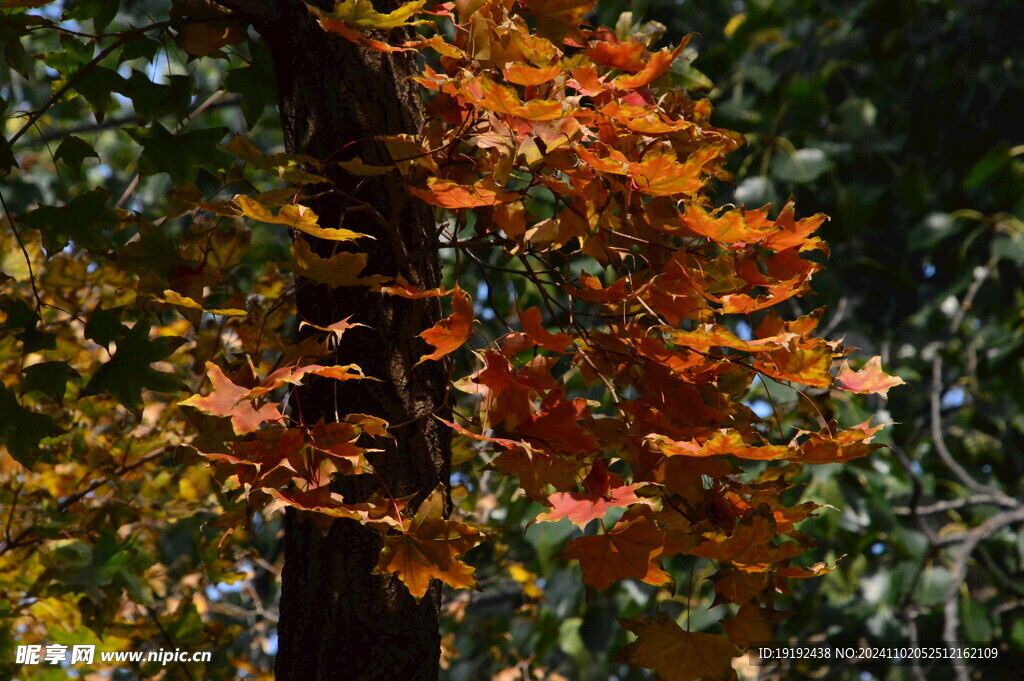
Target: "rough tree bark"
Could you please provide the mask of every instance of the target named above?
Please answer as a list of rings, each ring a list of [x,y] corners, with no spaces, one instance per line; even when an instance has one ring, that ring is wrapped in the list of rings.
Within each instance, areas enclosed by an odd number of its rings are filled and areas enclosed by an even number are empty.
[[[382,546],[378,533],[349,520],[336,520],[327,537],[291,512],[287,517],[276,673],[278,681],[430,680],[438,678],[440,584],[436,584],[418,604],[396,578],[371,574]],[[435,361],[413,368],[427,347],[416,335],[442,317],[437,299],[415,301],[373,293],[361,287],[335,289],[300,280],[297,299],[300,319],[324,326],[348,317],[367,326],[348,330],[331,362],[357,364],[378,381],[317,381],[292,397],[295,413],[308,424],[350,413],[372,413],[390,421],[395,439],[383,453],[370,457],[376,473],[335,480],[335,488],[349,501],[366,500],[375,490],[397,497],[414,495],[413,507],[450,475],[449,435],[430,414],[444,414],[448,366]],[[274,0],[271,13],[255,24],[272,49],[280,93],[280,111],[287,149],[329,162],[358,156],[369,162],[385,160],[387,151],[369,139],[376,135],[417,132],[423,116],[414,86],[403,79],[415,69],[414,57],[368,52],[339,37],[325,34],[299,1]],[[311,203],[323,226],[343,226],[375,237],[339,247],[370,254],[366,274],[402,275],[422,289],[438,286],[440,277],[437,234],[429,207],[411,199],[395,178],[355,178],[339,170],[330,170],[333,191]],[[313,251],[327,258],[339,244],[310,238]],[[374,2],[380,11],[389,11],[399,4],[393,0]]]

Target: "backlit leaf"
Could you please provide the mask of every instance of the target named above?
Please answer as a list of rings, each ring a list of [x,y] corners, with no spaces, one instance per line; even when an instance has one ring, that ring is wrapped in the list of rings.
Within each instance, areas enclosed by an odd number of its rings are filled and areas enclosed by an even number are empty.
[[[289,204],[282,206],[276,214],[267,206],[255,199],[242,195],[237,195],[232,199],[240,214],[255,220],[266,223],[284,225],[298,230],[315,237],[335,241],[349,241],[369,236],[343,228],[327,228],[319,226],[318,217],[312,209],[299,204]]]
[[[868,361],[860,370],[854,371],[850,369],[848,362],[844,361],[838,373],[837,380],[841,389],[862,394],[878,394],[886,396],[889,389],[905,383],[903,379],[885,373],[881,366],[881,359],[878,355]]]
[[[395,573],[416,599],[423,598],[434,578],[456,588],[476,588],[474,569],[463,562],[460,557],[480,542],[482,538],[478,530],[464,523],[443,518],[444,494],[439,487],[422,503],[404,532],[387,535],[375,572],[386,574]]]
[[[473,330],[473,305],[469,295],[459,288],[455,288],[452,301],[453,313],[440,321],[431,328],[424,331],[418,335],[435,348],[433,352],[421,356],[417,364],[430,360],[438,360],[459,348],[471,337]]]

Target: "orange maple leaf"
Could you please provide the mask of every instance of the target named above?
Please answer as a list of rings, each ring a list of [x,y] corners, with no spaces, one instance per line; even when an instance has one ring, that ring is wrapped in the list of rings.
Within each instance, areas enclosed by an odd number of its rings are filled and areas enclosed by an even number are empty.
[[[450,180],[431,177],[427,181],[427,188],[408,187],[408,191],[427,203],[448,209],[469,208],[484,206],[489,206],[514,200],[518,198],[517,194],[502,191],[496,186],[486,181],[481,181],[471,185],[460,184]]]
[[[600,64],[632,73],[642,70],[645,64],[644,57],[648,51],[646,45],[639,41],[632,40],[614,43],[606,41],[598,42],[594,44],[586,50],[585,55]]]
[[[241,435],[257,431],[263,422],[283,420],[284,416],[278,409],[278,403],[268,402],[256,407],[251,398],[252,389],[235,384],[215,363],[207,361],[207,373],[213,389],[208,396],[194,395],[180,402],[180,405],[190,406],[206,414],[230,418],[235,434]]]
[[[602,590],[606,589],[619,579],[635,578],[652,585],[663,586],[672,582],[671,576],[660,567],[660,558],[665,548],[665,533],[654,524],[651,508],[642,505],[630,508],[610,531],[599,535],[579,537],[568,542],[563,553],[565,558],[579,560],[584,582]]]
[[[779,563],[802,553],[803,547],[794,541],[776,545],[772,542],[778,535],[778,529],[770,512],[763,507],[744,518],[732,530],[731,535],[720,531],[706,536],[706,541],[689,550],[692,555],[708,558],[759,571],[772,563]]]
[[[718,146],[708,146],[693,152],[680,164],[675,151],[668,147],[660,147],[646,154],[641,162],[629,163],[629,175],[640,191],[651,196],[667,196],[677,194],[691,194],[698,191],[705,182],[704,166],[721,155],[722,151]]]
[[[454,351],[464,344],[473,334],[473,305],[470,296],[460,288],[456,286],[453,297],[453,314],[439,321],[432,327],[418,335],[435,348],[433,352],[420,357],[417,365],[429,360],[438,360]]]
[[[542,324],[541,313],[538,307],[535,306],[519,313],[520,320],[524,331],[530,341],[546,349],[556,352],[563,352],[573,341],[572,337],[563,333],[552,334],[545,329]]]
[[[565,518],[582,528],[592,520],[604,517],[610,507],[627,507],[633,504],[648,501],[636,496],[637,483],[612,489],[605,495],[592,493],[560,492],[550,495],[547,500],[551,507],[550,511],[540,514],[535,518],[535,522],[553,522]]]
[[[445,502],[440,486],[423,501],[404,533],[387,535],[375,572],[386,574],[395,573],[416,599],[421,599],[428,589],[432,579],[438,579],[455,588],[475,588],[474,568],[461,561],[460,556],[481,542],[482,538],[478,530],[464,523],[445,519],[443,513]]]
[[[538,68],[525,64],[518,63],[506,65],[503,70],[506,80],[519,85],[528,86],[536,86],[551,80],[563,71],[561,65],[557,64],[543,68]]]
[[[870,359],[858,372],[851,370],[847,361],[842,362],[837,378],[840,388],[847,391],[864,394],[880,394],[887,398],[887,391],[891,388],[906,383],[903,379],[885,373],[881,366],[881,359],[878,355]]]
[[[670,68],[673,62],[682,51],[690,40],[688,35],[674,50],[664,49],[654,54],[639,72],[632,75],[619,76],[613,83],[616,88],[623,90],[640,88],[649,84],[664,75]]]

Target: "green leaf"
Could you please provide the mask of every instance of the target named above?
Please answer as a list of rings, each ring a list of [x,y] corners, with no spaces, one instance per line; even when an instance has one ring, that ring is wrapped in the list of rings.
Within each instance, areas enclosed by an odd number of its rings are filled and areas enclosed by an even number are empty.
[[[180,120],[188,114],[194,89],[194,82],[191,77],[182,75],[169,75],[165,84],[154,83],[150,78],[140,71],[133,69],[127,81],[128,85],[127,93],[131,96],[135,113],[142,119],[151,119],[166,115],[171,115]]]
[[[76,77],[73,89],[81,94],[89,104],[90,109],[98,122],[102,122],[106,111],[110,105],[112,92],[123,93],[127,90],[125,80],[113,69],[102,67],[95,67],[80,77]]]
[[[126,327],[119,322],[123,313],[123,308],[104,309],[97,307],[90,316],[84,330],[86,338],[106,347],[116,339]]]
[[[837,110],[844,129],[851,139],[863,139],[876,134],[875,125],[878,113],[877,108],[871,100],[858,97],[850,97],[839,106]]]
[[[800,184],[812,182],[832,168],[832,164],[823,150],[816,148],[806,148],[795,151],[792,155],[779,155],[773,165],[773,173],[775,177],[781,180]]]
[[[72,373],[77,374],[68,363],[60,361],[52,361],[32,365],[26,368],[23,373],[22,389],[26,392],[39,391],[58,402],[62,402],[66,389],[66,384]]]
[[[14,155],[10,144],[4,138],[1,145],[0,143],[0,175],[5,176],[9,174],[11,169],[17,167],[17,161]]]
[[[72,3],[68,3],[65,18],[80,20],[92,19],[94,32],[102,32],[110,23],[116,15],[120,6],[119,0],[77,0]]]
[[[249,43],[253,58],[250,64],[243,68],[233,69],[227,72],[224,82],[225,89],[241,95],[240,107],[248,128],[252,129],[267,107],[277,102],[277,82],[268,48],[264,41]]]
[[[61,207],[49,206],[42,206],[25,215],[25,222],[30,228],[39,230],[42,235],[44,247],[51,253],[61,250],[72,240],[78,245],[86,248],[100,250],[109,247],[105,232],[115,230],[121,227],[120,212],[116,209],[107,205],[109,193],[102,189],[97,188],[76,196],[66,205]]]
[[[99,156],[92,146],[80,138],[73,135],[65,135],[55,153],[55,159],[63,162],[76,171],[80,170],[82,164],[86,158],[99,158]]]
[[[130,60],[142,58],[152,62],[162,46],[160,42],[151,39],[145,36],[140,34],[125,44],[121,51],[120,58],[122,62]]]
[[[145,273],[151,277],[155,276],[165,280],[170,277],[174,269],[187,264],[180,256],[174,243],[167,234],[151,223],[143,221],[139,226],[139,238],[126,243],[117,253],[117,262],[121,266],[139,273]]]
[[[19,404],[15,395],[0,382],[0,444],[6,445],[8,451],[14,459],[24,466],[30,467],[33,462],[33,454],[42,439],[55,436],[61,432],[53,418],[48,415],[27,410]]]
[[[23,343],[22,353],[26,354],[43,350],[50,350],[56,348],[56,339],[54,335],[40,331],[37,327],[41,320],[37,313],[33,310],[21,298],[9,298],[0,301],[0,308],[6,313],[7,318],[0,328],[20,332],[15,334],[15,338]]]
[[[994,240],[991,247],[992,256],[999,260],[1009,260],[1014,263],[1019,267],[1024,267],[1024,240],[1015,236],[1003,236],[1001,235]]]
[[[1011,158],[1007,145],[1001,144],[993,148],[972,167],[963,182],[963,190],[968,191],[979,187],[994,176],[1008,164]]]
[[[197,180],[199,170],[204,169],[216,175],[229,164],[229,159],[219,150],[218,145],[228,131],[224,128],[213,128],[174,135],[161,125],[155,122],[148,128],[139,128],[127,131],[130,136],[143,147],[139,162],[140,170],[148,176],[166,172],[175,184],[180,185]]]
[[[151,368],[150,364],[167,358],[186,341],[179,337],[159,337],[152,340],[148,338],[150,326],[146,320],[141,320],[117,342],[117,348],[113,358],[98,369],[83,390],[82,396],[96,395],[105,392],[112,395],[122,404],[130,409],[139,409],[142,404],[142,389],[148,389],[160,392],[171,392],[187,389],[183,382],[172,373],[158,371]]]

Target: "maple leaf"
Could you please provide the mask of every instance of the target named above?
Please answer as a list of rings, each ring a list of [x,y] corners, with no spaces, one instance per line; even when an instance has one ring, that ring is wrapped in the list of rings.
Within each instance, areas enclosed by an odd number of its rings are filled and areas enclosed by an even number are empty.
[[[741,520],[732,530],[731,534],[719,531],[706,535],[706,541],[688,551],[693,555],[731,563],[736,566],[759,570],[764,569],[768,564],[781,562],[790,559],[802,552],[803,547],[794,542],[787,542],[777,546],[772,542],[778,535],[777,526],[770,512],[763,509],[759,509]]]
[[[588,302],[621,302],[625,295],[627,283],[626,277],[619,279],[606,288],[602,286],[601,280],[597,277],[583,272],[579,277],[580,288],[566,287],[567,291],[572,295]]]
[[[290,506],[294,508],[315,513],[330,518],[342,518],[354,520],[369,526],[377,525],[383,530],[390,528],[400,528],[403,524],[397,516],[404,503],[374,495],[366,502],[350,504],[345,503],[342,495],[332,492],[328,484],[306,490],[290,489],[272,489],[267,492],[278,501],[267,507],[264,512],[269,514],[284,506]]]
[[[244,41],[246,36],[244,23],[232,21],[208,21],[193,23],[183,23],[178,26],[178,35],[176,41],[179,46],[191,55],[201,57],[217,54],[224,47],[228,45],[236,45]]]
[[[549,369],[558,359],[539,355],[517,370],[507,358],[498,352],[489,351],[484,354],[484,368],[455,384],[458,389],[483,397],[480,412],[484,429],[504,424],[506,428],[515,428],[531,417],[531,395],[548,390],[555,385]]]
[[[374,291],[385,295],[394,295],[409,299],[417,299],[447,296],[451,292],[443,287],[439,287],[426,290],[422,290],[414,286],[407,281],[400,275],[396,280],[385,286],[381,286],[374,289]]]
[[[630,163],[628,169],[630,177],[640,191],[651,196],[668,196],[678,194],[691,194],[698,191],[703,185],[706,179],[703,170],[704,166],[722,154],[721,149],[715,146],[708,146],[693,152],[680,164],[675,151],[668,147],[659,147],[647,153],[641,162]]]
[[[411,21],[411,17],[420,12],[426,4],[426,0],[412,0],[401,5],[396,9],[387,13],[377,12],[370,0],[342,0],[336,3],[330,14],[319,10],[314,5],[309,5],[311,11],[319,17],[322,25],[327,31],[335,28],[334,21],[365,29],[389,29],[417,23],[424,23],[426,20]]]
[[[426,594],[432,579],[438,579],[455,588],[476,588],[474,569],[461,561],[460,556],[477,545],[482,539],[478,530],[464,523],[443,518],[444,496],[440,486],[423,501],[409,525],[402,533],[387,535],[375,572],[386,574],[395,573],[417,600]]]
[[[525,443],[521,443],[514,447],[507,447],[485,468],[499,471],[504,474],[518,476],[520,488],[532,499],[544,500],[550,487],[560,490],[572,489],[578,485],[578,474],[581,464],[573,458],[550,453]]]
[[[562,67],[557,64],[542,68],[533,67],[527,64],[508,64],[503,69],[503,73],[508,81],[519,85],[528,86],[535,86],[543,83],[548,82],[562,72]]]
[[[0,382],[0,442],[14,460],[29,469],[34,462],[31,455],[36,449],[42,439],[59,434],[61,430],[51,416],[26,409],[19,404],[17,395]]]
[[[533,13],[537,20],[538,31],[544,36],[553,40],[560,41],[578,32],[580,24],[584,16],[597,4],[597,0],[523,0],[523,5]]]
[[[906,383],[903,379],[885,373],[882,369],[880,356],[874,356],[858,371],[851,370],[848,362],[844,361],[840,368],[836,379],[841,389],[851,392],[866,394],[879,394],[886,398],[888,389]]]
[[[292,263],[295,273],[331,287],[366,286],[377,286],[390,278],[380,275],[360,276],[366,266],[368,257],[366,253],[339,252],[327,258],[322,258],[313,251],[309,243],[303,239],[295,239],[292,244]]]
[[[729,568],[718,571],[711,578],[716,596],[712,606],[713,607],[724,602],[743,604],[758,600],[763,596],[772,583],[772,575],[767,572],[750,572]]]
[[[205,308],[200,303],[189,297],[168,289],[163,292],[163,298],[157,298],[157,300],[181,307],[198,310],[211,314],[234,317],[244,317],[248,313],[244,310],[229,308]]]
[[[186,388],[176,374],[155,370],[149,365],[167,358],[186,342],[184,338],[166,335],[149,340],[150,324],[145,320],[139,320],[124,336],[117,340],[117,348],[114,356],[97,370],[81,392],[83,396],[95,395],[105,392],[112,394],[127,408],[135,409],[142,405],[142,390],[147,389],[162,392],[177,392]]]
[[[645,64],[644,58],[647,53],[647,47],[645,43],[635,40],[619,42],[614,42],[603,41],[592,44],[585,52],[586,56],[600,64],[625,71],[634,73],[643,69]]]
[[[300,322],[299,326],[300,330],[305,327],[309,327],[332,334],[335,340],[340,340],[345,332],[352,328],[358,327],[362,327],[366,328],[366,325],[354,322],[350,322],[351,316],[345,318],[327,326],[322,326],[305,321]]]
[[[686,205],[683,216],[683,224],[691,231],[714,241],[724,243],[757,243],[777,232],[776,224],[768,218],[768,206],[758,210],[735,209],[713,216],[695,202]]]
[[[492,183],[482,181],[472,185],[464,185],[448,180],[430,177],[427,181],[427,188],[408,187],[408,191],[428,203],[448,209],[469,208],[484,206],[489,206],[514,200],[518,198],[517,194],[502,191]]]
[[[823,214],[818,214],[799,220],[795,220],[795,211],[793,202],[789,200],[783,208],[775,222],[778,232],[767,237],[763,242],[765,246],[777,252],[795,248],[802,250],[812,247],[817,247],[819,243],[808,240],[809,235],[815,232],[828,218]]]
[[[752,445],[747,443],[740,432],[733,429],[718,429],[702,442],[696,440],[676,441],[659,434],[650,434],[644,440],[655,446],[663,453],[668,456],[704,457],[729,455],[748,460],[773,460],[790,458],[796,456],[796,451],[786,446],[776,445]]]
[[[573,341],[572,337],[563,333],[552,334],[543,327],[539,308],[535,306],[519,313],[520,320],[525,334],[530,341],[546,349],[556,352],[564,352]]]
[[[688,36],[673,50],[663,49],[652,56],[640,71],[632,75],[620,76],[614,80],[614,86],[619,89],[636,89],[647,85],[656,80],[668,72],[672,64],[688,43],[692,36]]]
[[[435,348],[434,352],[421,356],[416,365],[429,360],[438,360],[459,348],[473,335],[473,306],[471,298],[460,288],[456,287],[453,296],[453,314],[439,321],[432,327],[418,335]]]
[[[573,523],[582,528],[592,520],[604,517],[609,508],[629,506],[646,500],[637,497],[635,491],[638,484],[613,488],[606,494],[568,492],[561,492],[550,495],[547,500],[552,509],[537,516],[534,522],[554,522],[566,517]]]
[[[841,463],[868,455],[884,445],[878,444],[871,444],[872,436],[885,425],[870,427],[870,418],[859,425],[836,432],[834,421],[828,427],[817,433],[813,433],[798,446],[799,456],[795,459],[802,462],[818,464],[823,463]],[[799,431],[798,436],[808,434],[804,431]]]
[[[820,339],[813,339],[807,346],[799,346],[797,340],[793,340],[785,347],[774,350],[756,361],[754,365],[756,369],[777,380],[790,381],[813,387],[828,388],[833,384],[833,379],[829,371],[833,358],[832,346]]]
[[[745,603],[739,609],[735,616],[724,621],[723,628],[727,637],[737,646],[742,649],[748,649],[752,643],[774,641],[774,631],[777,624],[787,616],[794,613],[787,611],[776,611],[769,608],[762,608],[752,603]]]
[[[564,117],[563,103],[556,100],[533,99],[524,103],[514,89],[491,80],[484,75],[465,84],[461,89],[465,96],[476,105],[492,111],[533,121],[555,120]]]
[[[191,406],[206,414],[230,418],[235,433],[241,435],[256,431],[265,422],[280,420],[284,418],[278,409],[278,403],[268,402],[257,407],[251,399],[252,389],[235,384],[215,363],[207,361],[206,365],[207,373],[213,389],[208,396],[194,395],[182,401],[178,405]]]
[[[315,237],[335,241],[350,241],[365,237],[373,238],[368,235],[342,228],[325,228],[319,226],[317,214],[310,208],[297,204],[287,204],[281,207],[278,213],[274,214],[271,209],[256,199],[242,195],[236,195],[233,200],[239,214],[264,223],[284,225],[298,230]]]
[[[528,443],[506,438],[484,436],[473,432],[457,424],[435,416],[439,420],[463,435],[479,441],[495,443],[504,450],[486,467],[506,474],[520,476],[520,487],[532,498],[541,499],[545,498],[548,484],[557,489],[568,489],[576,487],[578,479],[577,473],[581,462],[535,449]]]
[[[602,534],[579,537],[568,542],[563,552],[565,558],[579,560],[584,582],[602,590],[621,579],[634,578],[655,586],[663,586],[672,582],[671,576],[660,567],[660,558],[665,547],[664,532],[656,527],[650,507],[641,505],[630,508],[612,529]]]
[[[588,415],[587,401],[581,398],[570,400],[559,400],[551,402],[522,422],[519,428],[522,434],[545,444],[548,448],[581,456],[592,453],[600,445],[596,438],[579,425],[578,421]]]
[[[285,366],[273,372],[261,381],[260,385],[250,389],[249,398],[259,397],[271,392],[286,384],[299,385],[308,374],[341,381],[348,380],[377,380],[373,378],[365,376],[360,367],[354,364],[325,366],[314,364],[300,366]]]
[[[355,425],[347,422],[316,424],[311,430],[312,446],[327,456],[336,465],[339,472],[346,475],[363,473],[366,465],[365,453],[369,451],[380,451],[360,447],[355,444],[361,432]]]
[[[637,618],[619,621],[623,626],[638,637],[636,641],[626,646],[618,656],[619,661],[632,665],[653,669],[663,681],[693,681],[698,678],[707,681],[734,681],[738,676],[732,668],[731,659],[742,654],[725,636],[684,631],[675,620],[665,616],[654,618]]]

